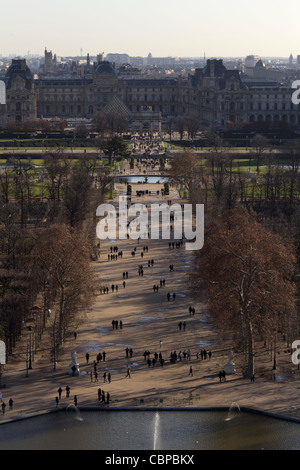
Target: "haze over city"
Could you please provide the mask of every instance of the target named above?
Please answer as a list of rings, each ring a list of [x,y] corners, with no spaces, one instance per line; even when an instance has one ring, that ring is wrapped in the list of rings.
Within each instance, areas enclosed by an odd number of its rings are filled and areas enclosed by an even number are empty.
[[[150,3],[143,0],[113,0],[107,3],[102,0],[72,1],[62,1],[54,0],[47,5],[36,0],[17,1],[1,5],[1,18],[7,20],[1,25],[0,38],[0,56],[13,55],[42,54],[45,47],[56,51],[58,55],[76,56],[89,53],[93,55],[103,51],[125,53],[134,56],[145,56],[150,52],[155,56],[200,57],[205,53],[207,57],[243,57],[253,53],[267,57],[287,57],[291,52],[296,55],[298,40],[298,17],[296,13],[298,6],[297,0],[290,0],[288,8],[283,8],[282,2],[267,0],[262,1],[256,0],[246,5],[237,0],[206,2],[188,0],[183,3],[178,0],[154,0]]]

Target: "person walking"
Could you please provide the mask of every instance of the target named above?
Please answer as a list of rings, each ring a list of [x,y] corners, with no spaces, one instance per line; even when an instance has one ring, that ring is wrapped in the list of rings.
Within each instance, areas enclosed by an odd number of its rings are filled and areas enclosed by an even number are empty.
[[[130,375],[130,368],[129,367],[127,369],[126,378],[129,377],[127,378],[131,378]]]
[[[62,389],[63,388],[59,387],[58,392],[59,396],[59,400],[61,400]]]
[[[13,400],[14,399],[10,398],[9,403],[9,410],[12,410],[13,408]]]
[[[193,371],[192,366],[190,366],[189,374],[187,375],[192,376],[193,376]]]
[[[74,404],[76,407],[78,402],[77,395],[74,395]]]

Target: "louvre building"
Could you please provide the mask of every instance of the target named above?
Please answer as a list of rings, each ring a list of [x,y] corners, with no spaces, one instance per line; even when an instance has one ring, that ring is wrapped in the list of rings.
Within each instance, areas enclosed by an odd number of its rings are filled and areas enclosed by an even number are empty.
[[[278,81],[261,78],[246,78],[237,70],[228,70],[224,65],[222,60],[208,60],[203,68],[197,69],[186,78],[164,76],[160,78],[141,75],[134,76],[117,73],[113,64],[102,60],[92,65],[88,64],[81,74],[65,75],[52,73],[33,76],[24,59],[14,59],[4,76],[0,78],[5,83],[6,103],[0,106],[0,125],[4,126],[7,121],[23,121],[54,118],[70,120],[77,118],[91,119],[99,112],[114,112],[125,115],[129,121],[145,111],[161,116],[162,121],[180,116],[195,116],[199,118],[203,126],[212,126],[218,129],[224,129],[228,123],[267,121],[270,126],[279,122],[283,122],[295,128],[300,128],[300,107],[292,103],[292,88],[281,85]]]

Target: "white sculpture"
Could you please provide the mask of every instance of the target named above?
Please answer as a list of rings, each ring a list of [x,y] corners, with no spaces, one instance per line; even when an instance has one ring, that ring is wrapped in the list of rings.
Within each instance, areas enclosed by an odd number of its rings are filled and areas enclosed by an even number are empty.
[[[233,354],[231,350],[228,355],[228,361],[225,368],[225,371],[227,375],[234,374],[236,373],[234,361],[233,363]]]
[[[76,352],[74,349],[71,353],[72,361],[70,364],[69,373],[71,375],[78,376],[79,374],[79,365],[77,361],[77,357]]]

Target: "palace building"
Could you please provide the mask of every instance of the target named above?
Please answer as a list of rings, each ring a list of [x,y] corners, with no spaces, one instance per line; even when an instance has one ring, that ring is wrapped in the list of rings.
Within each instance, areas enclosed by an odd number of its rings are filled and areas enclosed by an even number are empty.
[[[47,70],[39,76],[33,76],[24,59],[14,59],[4,77],[0,77],[5,84],[6,102],[0,105],[0,126],[9,121],[25,121],[39,119],[91,119],[99,112],[115,112],[123,115],[131,122],[139,123],[140,128],[146,127],[157,130],[162,122],[181,116],[196,116],[205,128],[211,126],[217,129],[225,129],[228,123],[251,122],[266,122],[270,125],[282,122],[300,129],[300,107],[291,103],[292,89],[276,80],[259,76],[248,77],[235,70],[228,70],[224,65],[222,60],[213,59],[207,61],[205,66],[196,70],[187,77],[176,76],[172,77],[165,76],[158,78],[140,74],[135,76],[118,73],[113,64],[99,57],[99,61],[92,65],[87,61],[87,66],[70,74],[53,73],[50,59],[46,64]]]

